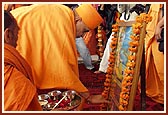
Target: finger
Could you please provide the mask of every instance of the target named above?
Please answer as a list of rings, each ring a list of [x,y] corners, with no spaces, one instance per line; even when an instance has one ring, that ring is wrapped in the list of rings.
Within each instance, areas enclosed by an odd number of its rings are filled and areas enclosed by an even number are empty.
[[[159,39],[161,39],[161,35],[159,33],[158,38]]]

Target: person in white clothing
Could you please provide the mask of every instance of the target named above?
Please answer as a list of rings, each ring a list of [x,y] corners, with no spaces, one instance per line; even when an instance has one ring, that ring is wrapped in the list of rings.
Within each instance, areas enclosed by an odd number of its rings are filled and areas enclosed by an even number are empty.
[[[136,7],[142,7],[141,10],[144,8],[143,5],[138,5],[138,6],[135,4],[118,4],[117,7],[118,10],[121,14],[120,20],[129,21],[135,21],[136,17],[137,16],[138,16],[140,12],[134,11],[139,8]],[[102,57],[102,59],[99,66],[99,70],[98,70],[93,73],[102,73],[100,72],[106,73],[106,72],[108,65],[109,62],[108,61],[110,54],[111,50],[110,45],[112,36],[114,33],[112,32],[107,42],[106,47],[104,51],[104,53]]]
[[[85,64],[86,69],[93,70],[94,70],[94,67],[92,63],[92,60],[89,50],[86,45],[83,38],[81,37],[75,39],[76,41],[76,47],[78,52],[80,56],[83,60],[84,66]]]

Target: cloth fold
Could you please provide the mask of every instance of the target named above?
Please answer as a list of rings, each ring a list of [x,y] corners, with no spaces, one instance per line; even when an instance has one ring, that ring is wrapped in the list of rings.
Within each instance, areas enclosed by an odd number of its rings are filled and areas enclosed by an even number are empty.
[[[71,89],[75,90],[79,92],[84,92],[89,90],[83,85],[79,79],[78,66],[77,58],[77,54],[75,42],[76,34],[75,20],[73,11],[69,8],[63,5],[57,4],[37,4],[32,6],[21,7],[11,11],[11,12],[16,19],[18,24],[20,28],[19,36],[17,44],[18,44],[17,49],[19,52],[27,61],[31,65],[33,72],[33,79],[38,89],[53,89],[51,88],[60,89]]]
[[[31,70],[30,66],[28,64],[22,57],[15,48],[7,44],[4,44],[4,110],[7,111],[15,111],[34,110],[43,110],[38,102],[37,97],[36,88],[33,84]],[[32,104],[33,103],[35,104]]]
[[[164,104],[164,54],[158,50],[158,45],[159,45],[154,35],[155,29],[158,22],[160,11],[160,4],[151,4],[148,14],[151,16],[152,16],[152,21],[147,24],[146,29],[147,32],[145,40],[145,50],[146,56],[145,54],[146,68],[146,92],[147,96],[148,96],[155,101],[159,103]]]

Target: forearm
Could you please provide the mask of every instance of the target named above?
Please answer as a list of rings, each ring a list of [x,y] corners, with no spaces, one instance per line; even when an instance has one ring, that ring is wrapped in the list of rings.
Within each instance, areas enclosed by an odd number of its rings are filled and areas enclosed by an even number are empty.
[[[158,25],[161,29],[164,25],[164,17],[162,17],[158,23]]]

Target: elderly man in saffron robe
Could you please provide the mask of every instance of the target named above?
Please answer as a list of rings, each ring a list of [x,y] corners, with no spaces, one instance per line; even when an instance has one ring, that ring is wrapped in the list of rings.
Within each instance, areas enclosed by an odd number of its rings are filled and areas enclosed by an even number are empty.
[[[88,90],[82,83],[79,78],[79,74],[78,67],[76,47],[75,42],[75,38],[79,37],[84,35],[84,33],[97,27],[103,20],[96,10],[89,4],[83,4],[74,10],[71,9],[64,5],[56,4],[33,4],[35,5],[21,7],[11,11],[18,23],[20,30],[18,41],[18,45],[17,49],[22,55],[26,59],[33,69],[33,79],[38,89],[71,89],[79,92],[82,97],[84,97],[83,100],[90,99],[94,103],[100,103],[105,101],[101,95],[89,96]]]
[[[18,29],[17,23],[13,16],[8,12],[4,11],[4,57],[4,110],[7,111],[15,111],[34,110],[43,110],[38,102],[37,94],[35,85],[33,84],[32,73],[31,69],[27,62],[26,61],[19,53],[16,49],[16,42],[18,38],[18,33],[19,27]]]

